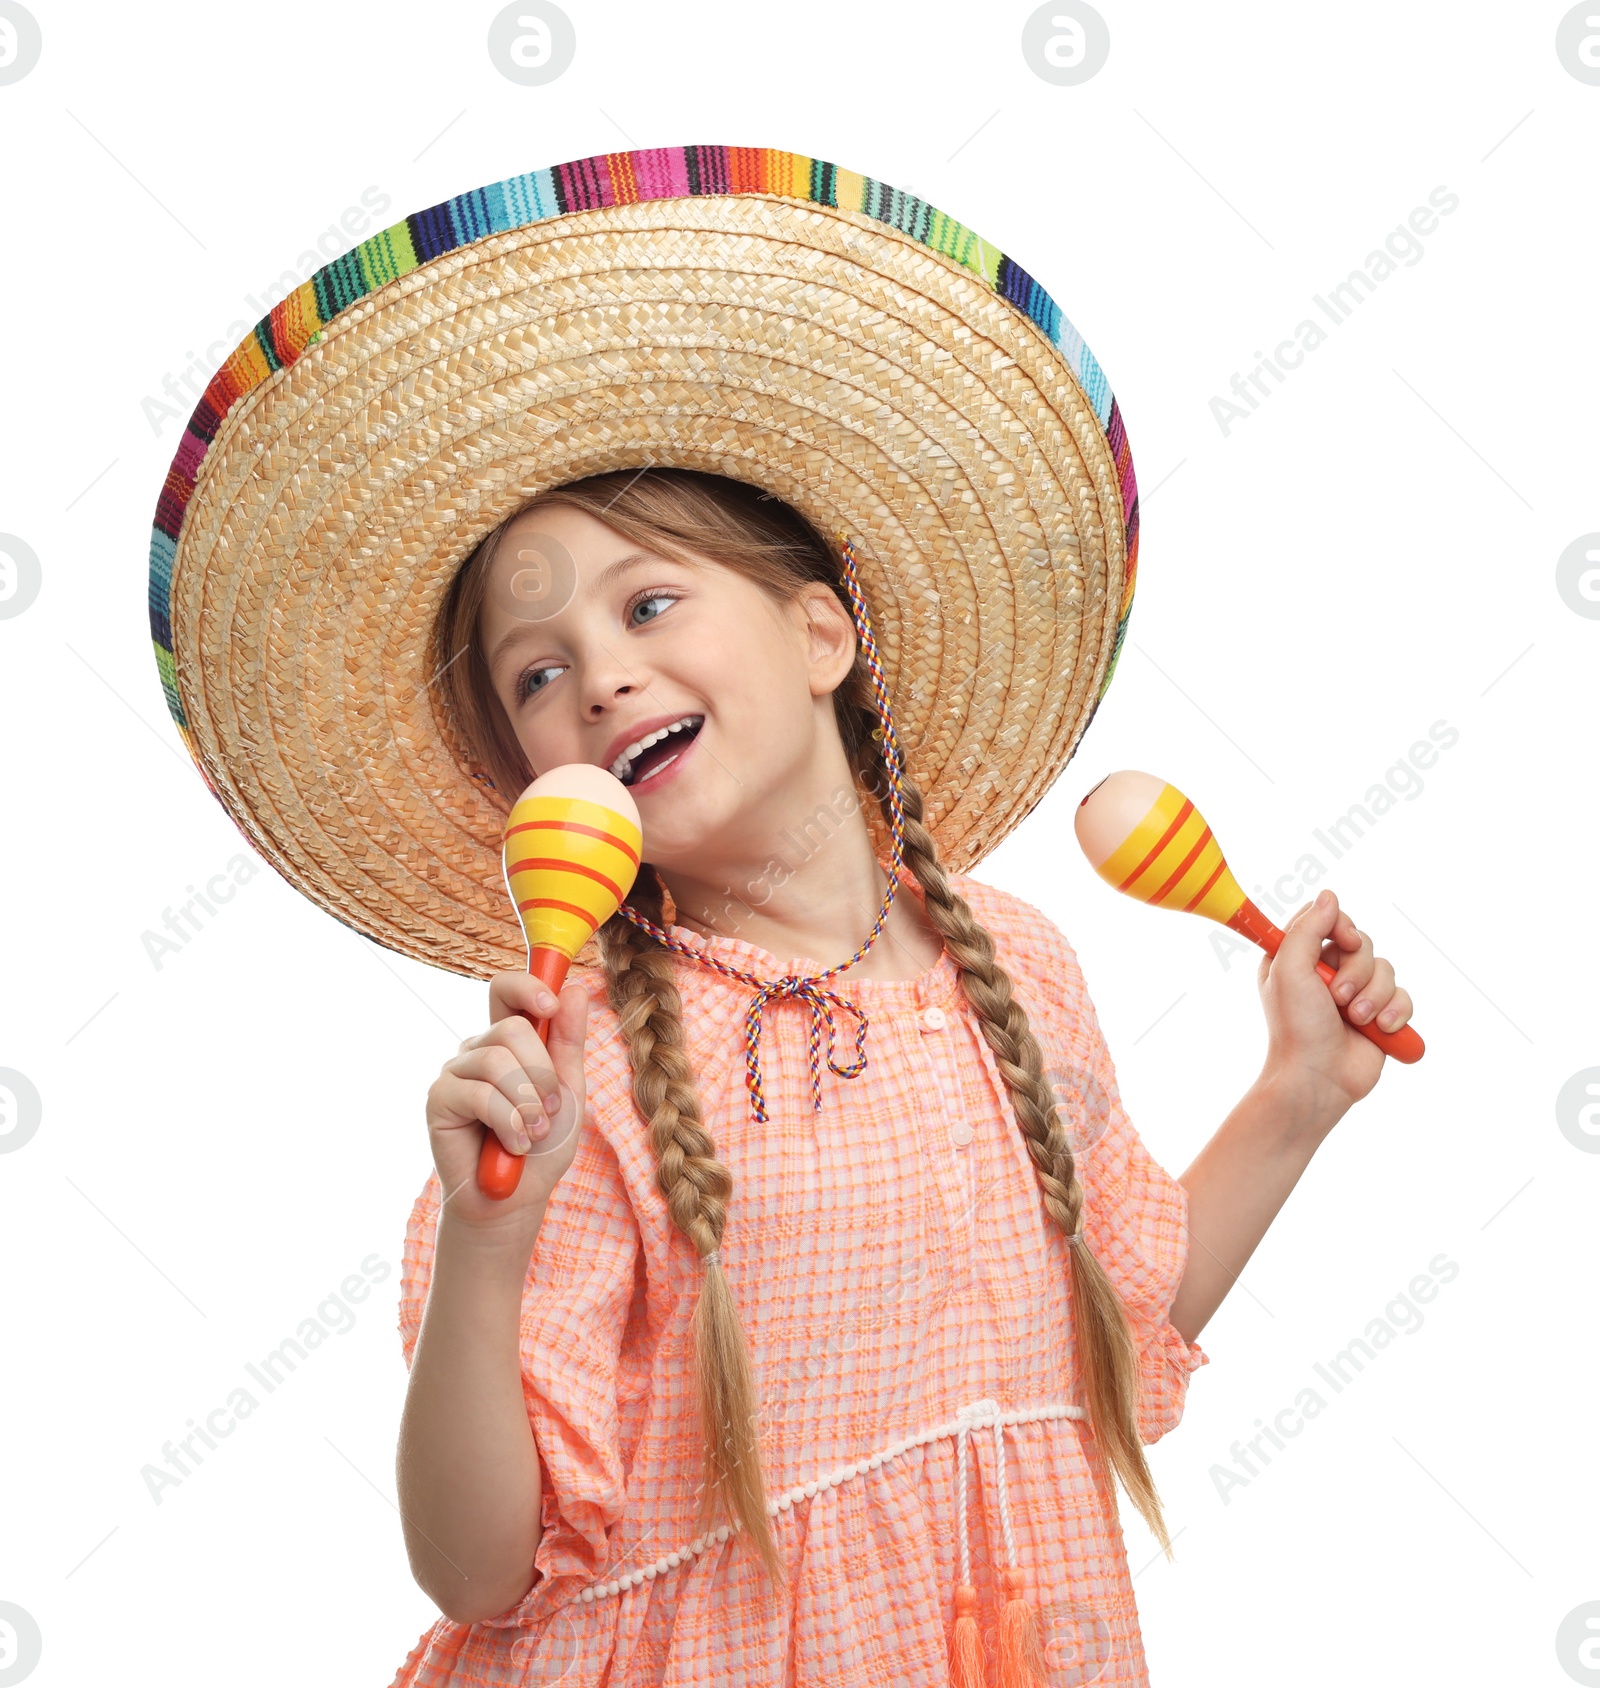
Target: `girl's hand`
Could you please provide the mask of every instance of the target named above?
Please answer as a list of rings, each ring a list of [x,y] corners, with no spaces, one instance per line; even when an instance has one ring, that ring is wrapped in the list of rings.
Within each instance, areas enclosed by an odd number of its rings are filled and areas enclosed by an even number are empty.
[[[1409,994],[1396,986],[1393,965],[1373,953],[1371,938],[1359,930],[1327,889],[1288,921],[1277,956],[1262,956],[1257,982],[1268,1024],[1269,1049],[1263,1077],[1302,1096],[1310,1120],[1329,1128],[1348,1107],[1372,1091],[1386,1058],[1381,1050],[1354,1027],[1377,1019],[1381,1030],[1393,1030],[1410,1019],[1413,1005]],[[1319,959],[1336,972],[1331,986],[1315,971]],[[1351,1002],[1348,1025],[1338,1008]]]
[[[580,982],[568,980],[557,1002],[546,984],[524,971],[497,972],[490,981],[490,1027],[463,1042],[427,1093],[426,1118],[445,1203],[442,1212],[452,1224],[487,1231],[537,1229],[550,1195],[574,1158],[585,1103],[584,1058],[590,993]],[[526,1159],[517,1189],[505,1200],[492,1200],[478,1188],[477,1169],[486,1125],[508,1151]],[[548,1048],[519,1009],[541,1018],[552,1013]],[[546,1112],[545,1098],[557,1100],[558,1112]]]

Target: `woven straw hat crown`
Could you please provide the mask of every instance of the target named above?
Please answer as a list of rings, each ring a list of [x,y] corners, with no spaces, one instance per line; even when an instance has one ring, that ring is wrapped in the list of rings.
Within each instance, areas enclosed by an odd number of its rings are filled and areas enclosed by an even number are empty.
[[[965,872],[1019,824],[1065,766],[1109,685],[1134,593],[1138,524],[1135,476],[1119,410],[1099,365],[1053,300],[1011,257],[919,198],[823,161],[775,150],[700,146],[603,155],[511,178],[408,216],[320,270],[270,311],[217,371],[187,424],[158,502],[151,552],[151,627],[169,710],[207,784],[251,843],[307,896],[377,943],[477,978],[525,964],[525,939],[503,884],[502,829],[516,792],[497,793],[444,712],[426,662],[428,635],[452,577],[480,540],[539,491],[604,471],[660,464],[708,471],[764,486],[829,534],[851,534],[907,764],[944,863]]]

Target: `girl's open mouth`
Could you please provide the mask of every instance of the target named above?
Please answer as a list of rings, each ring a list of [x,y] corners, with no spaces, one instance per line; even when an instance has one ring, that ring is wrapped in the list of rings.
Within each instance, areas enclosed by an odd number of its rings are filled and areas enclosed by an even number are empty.
[[[652,745],[642,752],[631,769],[627,789],[635,794],[642,789],[656,790],[674,777],[690,755],[705,723],[703,716],[697,725],[674,733]]]

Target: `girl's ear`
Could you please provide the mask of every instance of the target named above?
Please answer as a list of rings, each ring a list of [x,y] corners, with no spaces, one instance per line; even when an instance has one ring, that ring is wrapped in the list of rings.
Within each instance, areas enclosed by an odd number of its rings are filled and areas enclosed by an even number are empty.
[[[818,582],[809,582],[801,589],[801,603],[805,616],[808,643],[807,657],[811,672],[811,691],[816,697],[833,692],[849,673],[854,664],[857,650],[857,632],[853,621],[830,588]]]

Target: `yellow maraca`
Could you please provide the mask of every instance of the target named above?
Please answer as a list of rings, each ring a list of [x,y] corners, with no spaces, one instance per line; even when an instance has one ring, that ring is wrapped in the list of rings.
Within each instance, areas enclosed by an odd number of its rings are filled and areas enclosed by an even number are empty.
[[[1200,914],[1233,930],[1275,956],[1285,934],[1248,898],[1229,869],[1208,824],[1190,800],[1175,786],[1147,773],[1124,769],[1108,776],[1086,794],[1076,811],[1075,832],[1088,860],[1099,876],[1117,889],[1151,906]],[[1389,1033],[1368,1022],[1354,1027],[1393,1059],[1412,1064],[1424,1054],[1424,1042],[1409,1023]],[[1319,959],[1316,970],[1330,986],[1336,971]]]
[[[528,972],[542,979],[558,997],[571,962],[592,934],[614,915],[631,890],[641,862],[642,834],[637,804],[620,781],[606,769],[578,762],[553,769],[531,782],[512,809],[504,834],[505,879],[528,942]],[[507,1199],[519,1184],[524,1159],[506,1151],[495,1133],[485,1128],[478,1169],[478,1187],[493,1200]],[[547,1042],[551,1019],[528,1016],[542,1040]]]

